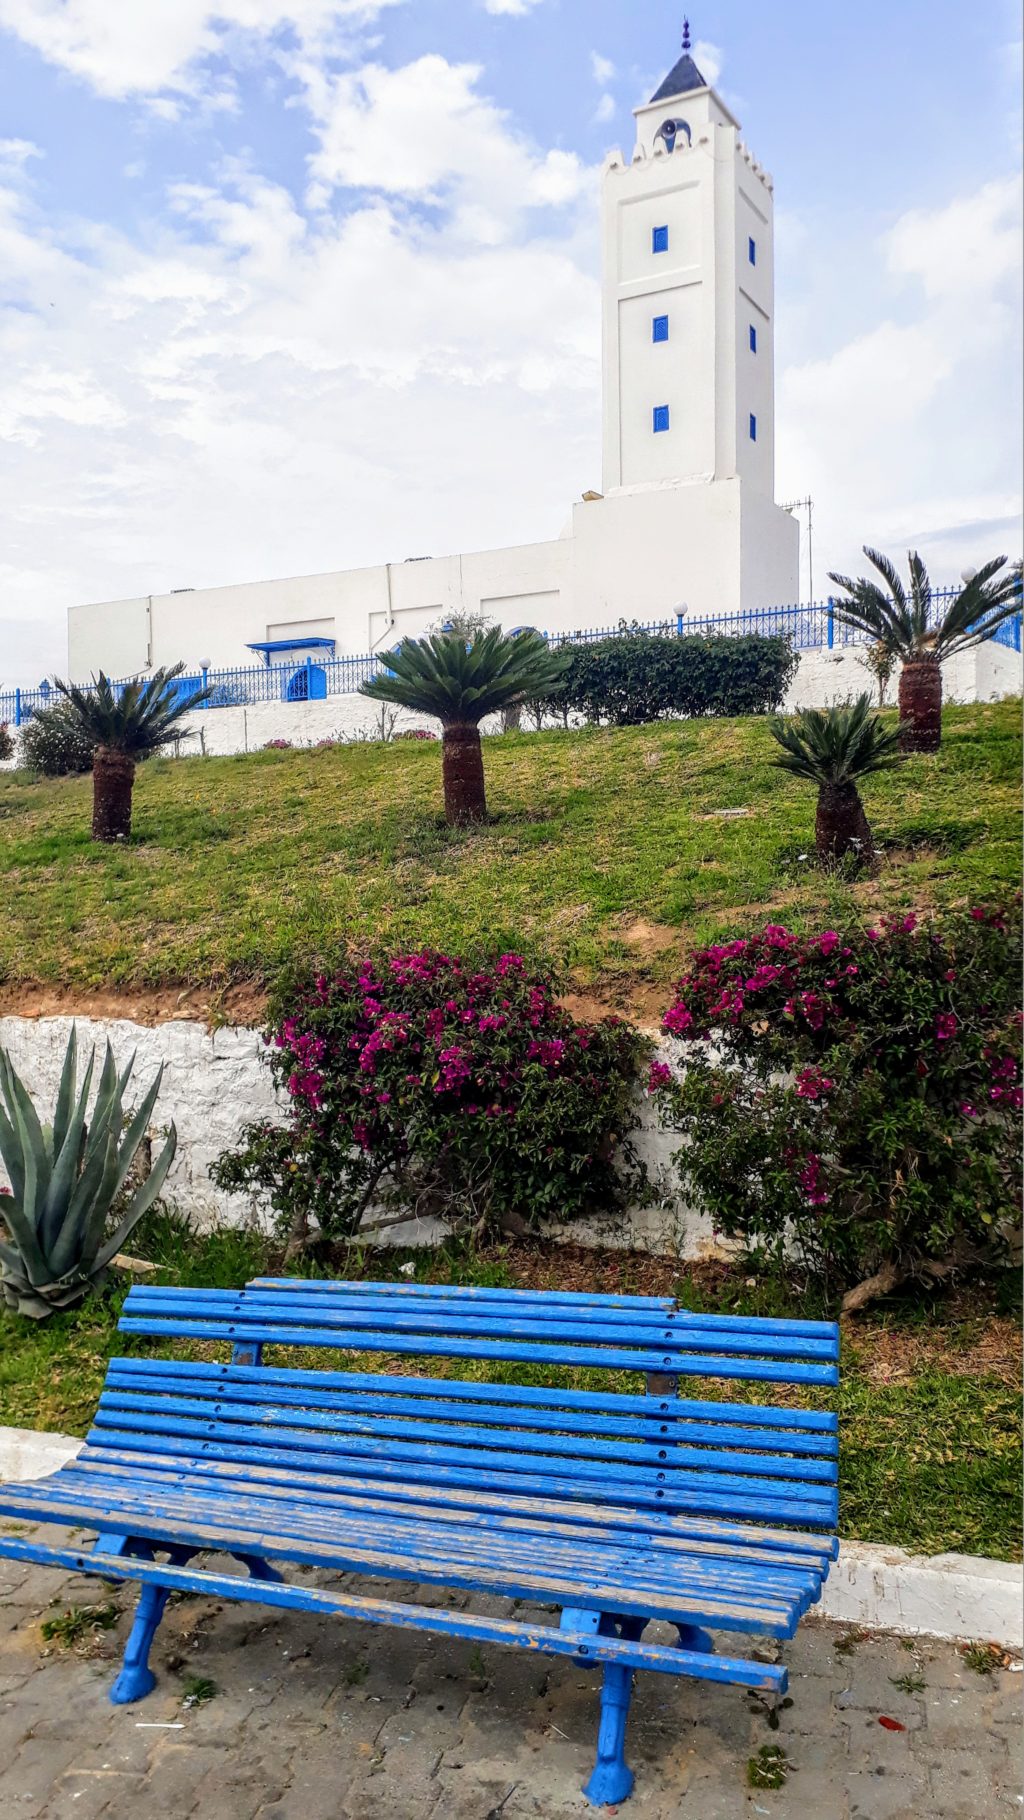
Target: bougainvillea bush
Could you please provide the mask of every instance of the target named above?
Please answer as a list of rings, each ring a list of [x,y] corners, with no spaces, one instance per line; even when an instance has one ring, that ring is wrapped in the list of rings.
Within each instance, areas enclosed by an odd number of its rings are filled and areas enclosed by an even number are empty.
[[[563,1219],[622,1210],[645,1180],[628,1135],[637,1119],[637,1085],[651,1047],[639,1033],[614,1017],[597,1024],[581,1023],[555,1001],[553,979],[510,953],[475,962],[425,950],[318,973],[299,985],[266,1041],[274,1078],[288,1096],[287,1126],[255,1125],[244,1131],[242,1149],[219,1158],[214,1177],[223,1188],[267,1191],[284,1229],[299,1243],[314,1226],[327,1237],[352,1233],[369,1208],[406,1216],[434,1217],[473,1231],[523,1231],[546,1215]]]
[[[664,1031],[680,1041],[679,1069],[655,1063],[650,1083],[664,1124],[684,1137],[677,1161],[685,1183],[723,1231],[775,1263],[794,1250],[835,1289],[858,1285],[851,1306],[917,1275],[941,1276],[956,1266],[993,1256],[1017,1219],[1019,1203],[1020,1024],[1020,915],[1016,904],[1010,910],[981,906],[924,922],[913,914],[885,917],[872,927],[798,935],[777,924],[697,953],[664,1019]]]

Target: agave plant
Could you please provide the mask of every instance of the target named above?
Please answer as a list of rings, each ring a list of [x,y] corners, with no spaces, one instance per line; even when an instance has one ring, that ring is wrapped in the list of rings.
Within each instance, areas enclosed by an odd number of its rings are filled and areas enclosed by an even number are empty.
[[[211,688],[200,688],[183,692],[175,685],[185,669],[182,664],[156,670],[151,677],[115,686],[102,671],[88,690],[55,678],[56,687],[67,702],[69,713],[92,745],[93,795],[92,837],[107,842],[128,838],[131,832],[133,787],[137,762],[157,752],[182,735],[181,718],[211,696]]]
[[[859,778],[898,765],[899,732],[887,732],[873,711],[867,693],[851,705],[821,710],[807,710],[788,721],[772,720],[771,732],[783,750],[772,762],[778,767],[817,784],[816,848],[821,859],[837,860],[854,851],[865,861],[874,857],[873,838],[857,785]]]
[[[173,1125],[156,1162],[122,1209],[118,1207],[116,1231],[107,1230],[145,1135],[161,1085],[162,1067],[131,1117],[126,1120],[122,1102],[135,1062],[135,1054],[119,1076],[108,1042],[90,1122],[86,1116],[96,1057],[93,1049],[79,1088],[76,1029],[71,1027],[52,1125],[43,1126],[8,1054],[0,1048],[0,1153],[11,1184],[10,1192],[0,1196],[0,1214],[10,1239],[0,1245],[0,1285],[5,1303],[36,1319],[77,1303],[104,1280],[109,1265],[159,1193],[175,1153],[177,1138]]]
[[[570,660],[570,653],[551,653],[544,638],[532,630],[509,636],[496,626],[469,641],[459,632],[435,634],[419,640],[406,639],[388,658],[390,674],[379,675],[363,685],[361,692],[373,700],[388,702],[437,717],[442,724],[442,770],[446,820],[454,824],[480,821],[486,817],[486,798],[479,724],[486,716],[555,690]]]
[[[830,574],[830,579],[850,597],[834,603],[834,618],[889,650],[902,665],[899,684],[900,738],[903,751],[938,751],[941,742],[942,662],[990,638],[1002,623],[1021,611],[1022,590],[1019,569],[1000,575],[1007,561],[1003,556],[992,560],[974,574],[940,616],[935,617],[929,573],[917,552],[909,553],[910,596],[891,560],[877,551],[865,546],[864,553],[884,580],[884,590],[875,580]]]

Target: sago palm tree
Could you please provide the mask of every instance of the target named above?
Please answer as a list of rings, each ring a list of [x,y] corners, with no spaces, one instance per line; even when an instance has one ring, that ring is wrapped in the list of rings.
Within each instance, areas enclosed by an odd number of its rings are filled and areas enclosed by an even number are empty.
[[[487,813],[479,723],[487,716],[556,688],[570,660],[568,653],[552,653],[539,633],[528,631],[509,636],[496,626],[469,641],[457,632],[434,634],[418,640],[406,639],[387,659],[390,673],[379,675],[363,685],[361,692],[373,700],[392,703],[439,719],[442,727],[442,757],[445,816],[450,825],[482,821]]]
[[[825,710],[806,710],[790,720],[772,720],[771,732],[783,750],[772,762],[779,768],[817,784],[816,848],[820,858],[827,861],[840,859],[852,851],[865,861],[874,858],[874,842],[858,789],[858,781],[871,774],[899,765],[898,732],[887,732],[871,708],[869,695],[863,694],[854,704]]]
[[[910,597],[893,563],[884,555],[866,546],[864,553],[883,578],[885,589],[869,578],[852,579],[832,572],[829,579],[850,597],[834,602],[834,618],[891,651],[902,665],[899,684],[900,740],[903,751],[938,751],[941,741],[942,663],[958,653],[986,641],[1003,622],[1021,610],[1021,581],[1015,570],[1000,576],[1007,558],[992,559],[970,579],[941,615],[933,613],[933,594],[926,566],[916,552],[909,553]]]
[[[133,788],[137,763],[170,744],[182,734],[181,719],[194,707],[208,699],[212,691],[206,687],[182,694],[175,684],[184,671],[184,664],[158,669],[147,679],[137,679],[116,687],[102,671],[88,690],[56,679],[55,684],[93,746],[93,838],[107,842],[128,838],[131,832]]]

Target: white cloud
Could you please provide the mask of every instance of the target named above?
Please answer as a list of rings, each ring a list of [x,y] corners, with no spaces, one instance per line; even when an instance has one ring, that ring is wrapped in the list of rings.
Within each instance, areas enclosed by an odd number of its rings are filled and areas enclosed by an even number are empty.
[[[779,400],[780,484],[784,491],[811,491],[816,499],[822,579],[825,569],[857,570],[861,543],[899,551],[917,543],[944,577],[1003,549],[1019,555],[1019,412],[1012,403],[1019,384],[1016,324],[1019,306],[1021,182],[1008,177],[934,210],[914,210],[901,217],[879,243],[877,289],[884,318],[822,359],[790,364],[781,375]]]
[[[0,492],[0,611],[18,619],[0,620],[0,687],[64,666],[64,609],[75,601],[326,569],[558,535],[570,498],[599,481],[599,295],[596,280],[596,182],[570,154],[531,145],[479,93],[472,73],[441,66],[339,99],[328,91],[332,177],[361,191],[348,213],[305,213],[282,187],[236,163],[210,181],[176,186],[169,216],[132,239],[91,223],[49,224],[36,216],[24,184],[0,190],[0,262],[16,305],[0,319],[5,482]],[[390,142],[412,104],[427,145],[415,157]],[[430,82],[441,85],[438,105],[428,106]]]
[[[304,81],[318,146],[310,161],[313,202],[324,204],[338,188],[371,189],[428,202],[447,201],[467,240],[496,241],[512,234],[523,211],[538,205],[563,205],[590,190],[596,180],[575,154],[554,150],[542,153],[514,131],[505,113],[479,91],[479,66],[450,64],[440,55],[428,55],[395,71],[372,63],[355,72],[333,73],[316,64],[298,59],[291,67]]]
[[[616,117],[617,109],[614,98],[611,94],[606,92],[601,98],[593,116],[595,122],[601,124],[608,123]]]
[[[605,87],[613,80],[616,74],[616,66],[609,59],[592,50],[591,57],[592,72],[595,81],[600,86]]]
[[[524,16],[536,5],[541,3],[541,0],[483,0],[485,10],[490,14],[500,16]]]
[[[724,66],[724,54],[721,47],[708,40],[696,40],[692,55],[697,66],[710,86],[718,85]]]
[[[208,56],[229,50],[237,33],[267,35],[290,28],[305,41],[322,39],[343,22],[360,25],[401,0],[0,0],[0,23],[51,61],[86,81],[101,94],[118,97],[190,87],[195,65]]]
[[[20,138],[0,139],[0,171],[12,174],[24,169],[31,159],[43,156],[41,149],[31,141]]]

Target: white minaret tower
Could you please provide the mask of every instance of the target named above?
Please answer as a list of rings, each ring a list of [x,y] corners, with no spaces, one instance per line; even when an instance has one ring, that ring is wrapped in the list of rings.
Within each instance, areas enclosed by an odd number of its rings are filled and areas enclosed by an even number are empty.
[[[741,140],[739,124],[692,60],[687,20],[681,57],[650,101],[635,110],[638,137],[630,161],[612,153],[604,169],[603,488],[621,536],[640,539],[649,571],[665,573],[665,586],[694,613],[740,611],[799,599],[799,527],[774,504],[774,246],[772,181]],[[596,522],[584,530],[584,543],[600,535]],[[586,522],[576,510],[577,537]]]

